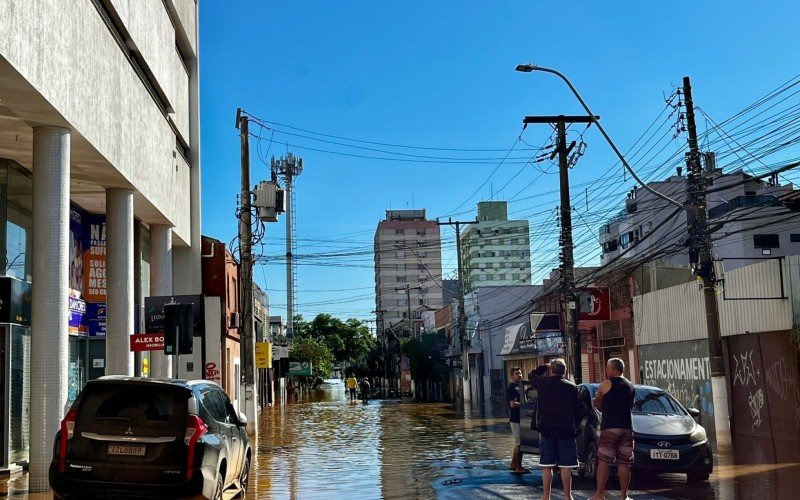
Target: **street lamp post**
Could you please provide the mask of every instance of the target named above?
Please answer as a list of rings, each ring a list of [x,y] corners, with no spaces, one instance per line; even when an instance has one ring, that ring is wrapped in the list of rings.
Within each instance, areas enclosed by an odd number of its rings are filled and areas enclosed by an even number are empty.
[[[686,209],[683,204],[657,191],[649,186],[639,178],[635,171],[630,166],[624,157],[593,113],[568,78],[560,72],[553,69],[535,65],[531,63],[516,65],[516,71],[527,73],[535,71],[542,72],[551,73],[562,79],[568,86],[580,103],[586,112],[613,150],[623,165],[637,182],[645,189],[669,203],[682,209]]]

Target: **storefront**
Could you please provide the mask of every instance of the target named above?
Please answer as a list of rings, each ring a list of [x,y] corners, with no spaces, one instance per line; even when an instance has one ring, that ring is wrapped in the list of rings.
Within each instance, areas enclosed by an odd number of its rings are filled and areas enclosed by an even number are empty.
[[[565,353],[564,344],[564,338],[559,315],[552,313],[531,313],[530,322],[517,324],[506,328],[506,334],[503,348],[501,352],[504,363],[504,375],[508,380],[510,368],[520,367],[524,377],[539,366],[557,357],[564,357]]]

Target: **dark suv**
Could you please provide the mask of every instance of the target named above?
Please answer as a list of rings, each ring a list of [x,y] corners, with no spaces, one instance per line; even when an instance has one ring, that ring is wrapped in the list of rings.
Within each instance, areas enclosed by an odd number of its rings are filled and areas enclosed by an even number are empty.
[[[67,413],[55,438],[54,453],[49,472],[49,481],[56,498],[69,499],[146,497],[161,498],[222,499],[224,489],[236,488],[245,498],[252,452],[246,430],[246,416],[236,413],[222,387],[207,381],[158,380],[143,378],[109,376],[88,382]]]

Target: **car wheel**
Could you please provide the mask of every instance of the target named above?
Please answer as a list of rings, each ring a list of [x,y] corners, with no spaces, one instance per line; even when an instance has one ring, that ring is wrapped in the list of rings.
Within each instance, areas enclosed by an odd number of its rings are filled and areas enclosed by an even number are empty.
[[[591,479],[596,479],[598,458],[597,451],[597,447],[595,443],[591,442],[587,447],[587,454],[586,463],[584,469],[584,476]]]
[[[246,457],[239,477],[240,493],[240,499],[244,500],[246,496],[248,486],[250,463],[250,459]]]
[[[709,472],[687,472],[687,483],[695,483],[708,481],[710,474]]]
[[[223,500],[223,492],[224,488],[222,475],[218,471],[216,479],[216,482],[212,499],[215,500]]]

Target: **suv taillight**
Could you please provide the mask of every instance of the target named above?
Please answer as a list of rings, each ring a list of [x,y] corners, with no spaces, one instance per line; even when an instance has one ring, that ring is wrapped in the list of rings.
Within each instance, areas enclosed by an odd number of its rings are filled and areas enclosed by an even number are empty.
[[[187,428],[185,435],[184,442],[188,447],[187,454],[187,459],[185,475],[186,479],[191,479],[193,475],[194,459],[196,444],[200,437],[206,434],[208,429],[205,423],[199,416],[192,414],[188,415]]]
[[[63,420],[62,420],[60,428],[61,431],[60,436],[59,451],[58,468],[61,473],[64,473],[66,469],[66,459],[68,444],[69,440],[73,437],[76,417],[77,416],[77,412],[76,408],[70,408]]]

